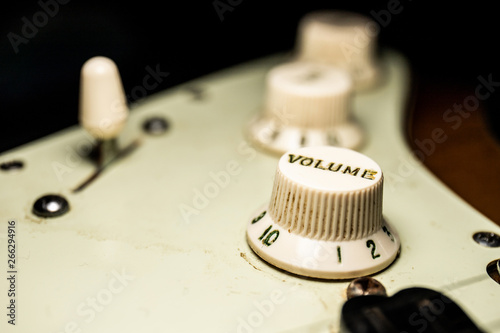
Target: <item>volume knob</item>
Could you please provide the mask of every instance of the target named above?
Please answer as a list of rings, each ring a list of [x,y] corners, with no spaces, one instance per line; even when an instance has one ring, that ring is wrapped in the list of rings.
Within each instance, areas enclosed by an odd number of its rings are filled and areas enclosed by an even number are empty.
[[[342,11],[319,11],[310,13],[303,18],[299,25],[297,43],[297,56],[299,60],[326,63],[347,69],[352,75],[355,89],[362,89],[372,86],[377,80],[379,76],[379,67],[376,55],[377,39],[380,27],[372,20],[361,14]]]
[[[355,149],[359,147],[363,140],[363,134],[361,128],[351,117],[352,81],[350,75],[345,70],[324,64],[300,62],[291,62],[276,66],[268,72],[266,80],[266,94],[263,108],[259,115],[251,122],[248,128],[248,136],[254,144],[264,149],[280,155],[289,150],[307,146],[331,145]]]
[[[384,219],[382,213],[383,175],[379,166],[367,156],[349,149],[334,147],[321,146],[303,148],[288,152],[280,158],[275,177],[270,203],[257,213],[247,226],[247,239],[250,246],[261,258],[278,267],[296,274],[312,277],[330,279],[341,279],[357,277],[378,272],[391,264],[399,253],[400,243],[397,233]]]

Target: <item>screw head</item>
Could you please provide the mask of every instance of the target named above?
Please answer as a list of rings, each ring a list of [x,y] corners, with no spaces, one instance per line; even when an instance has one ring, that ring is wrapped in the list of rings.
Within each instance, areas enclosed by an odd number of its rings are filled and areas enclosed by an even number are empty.
[[[349,299],[360,296],[370,295],[387,296],[386,290],[384,286],[377,280],[373,278],[369,277],[361,277],[353,280],[348,286],[346,292],[348,300]]]
[[[143,125],[143,130],[147,133],[151,135],[160,135],[164,133],[169,129],[169,125],[168,121],[164,118],[160,117],[152,117],[144,122]]]
[[[59,195],[53,194],[49,194],[41,197],[37,199],[33,205],[32,213],[36,215],[41,217],[48,218],[57,217],[62,215],[69,211],[69,204],[67,200],[63,197]]]
[[[496,234],[492,232],[476,232],[473,236],[474,241],[479,244],[486,247],[500,247],[500,235]]]

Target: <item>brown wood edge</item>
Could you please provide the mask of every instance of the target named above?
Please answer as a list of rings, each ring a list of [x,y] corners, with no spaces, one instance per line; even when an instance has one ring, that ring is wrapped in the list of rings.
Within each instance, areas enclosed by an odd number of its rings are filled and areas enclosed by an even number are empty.
[[[444,134],[448,139],[440,143],[436,143],[435,152],[422,159],[422,150],[416,144],[417,140],[426,141],[430,136],[429,132],[445,126],[444,121],[436,122],[436,112],[444,118],[445,107],[449,104],[450,108],[455,102],[464,100],[464,93],[472,91],[469,87],[463,87],[450,94],[450,87],[444,83],[434,82],[431,87],[427,86],[429,81],[416,74],[415,69],[410,69],[410,76],[411,87],[407,103],[407,110],[404,116],[404,132],[405,138],[413,153],[424,165],[428,170],[439,178],[443,183],[477,210],[495,223],[500,226],[500,146],[486,125],[484,113],[484,103],[480,103],[478,110],[470,113],[470,117],[462,120],[466,125],[453,130],[448,127],[444,130]],[[443,94],[436,102],[436,96],[428,97],[430,91],[438,95]],[[467,144],[469,140],[473,140],[473,144]],[[433,120],[429,124],[429,118]],[[415,152],[420,152],[420,156]]]

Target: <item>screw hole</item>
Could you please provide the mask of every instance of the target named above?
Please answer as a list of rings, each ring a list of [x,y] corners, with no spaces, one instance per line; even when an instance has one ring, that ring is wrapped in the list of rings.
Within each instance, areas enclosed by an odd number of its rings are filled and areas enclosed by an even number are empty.
[[[151,135],[159,135],[163,134],[169,129],[170,125],[168,121],[165,118],[161,117],[154,117],[147,119],[143,124],[143,130],[147,133]]]
[[[14,160],[12,161],[4,162],[0,164],[0,169],[3,171],[13,171],[22,169],[24,167],[24,163],[22,161],[18,160]]]

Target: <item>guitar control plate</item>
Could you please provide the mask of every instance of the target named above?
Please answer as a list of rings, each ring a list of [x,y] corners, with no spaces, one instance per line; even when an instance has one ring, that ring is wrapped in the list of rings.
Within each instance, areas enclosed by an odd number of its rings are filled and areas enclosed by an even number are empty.
[[[133,106],[118,143],[122,148],[137,140],[140,144],[133,152],[111,164],[81,191],[74,193],[74,189],[95,172],[95,164],[86,156],[92,148],[92,139],[82,128],[74,127],[0,155],[0,162],[21,161],[24,167],[9,171],[0,170],[0,227],[1,259],[0,300],[4,314],[0,324],[1,332],[131,332],[146,331],[193,332],[337,332],[349,280],[339,281],[304,278],[279,270],[261,260],[249,247],[245,238],[248,221],[255,217],[255,209],[269,201],[278,158],[254,148],[243,134],[246,125],[262,106],[266,72],[287,60],[286,55],[276,55],[222,71],[150,97]],[[498,315],[499,285],[487,275],[486,265],[500,257],[500,249],[477,245],[472,236],[479,231],[500,233],[500,229],[448,189],[415,158],[405,141],[403,126],[410,86],[410,66],[402,56],[387,49],[382,56],[385,80],[379,87],[355,95],[352,112],[365,131],[366,143],[358,150],[376,161],[384,172],[384,218],[397,228],[402,246],[400,255],[390,267],[375,275],[391,295],[405,288],[422,287],[438,290],[458,303],[477,325],[488,332],[500,332]],[[65,214],[50,218],[39,217],[31,212],[34,202],[45,194],[58,194],[68,201],[69,209]],[[161,134],[152,135],[143,129],[143,123],[154,117],[164,118],[168,125]],[[6,252],[9,242],[15,245],[10,265]],[[8,323],[11,303],[14,307],[15,326]],[[203,92],[200,99],[192,99],[192,86]],[[14,287],[15,297],[7,292]]]

